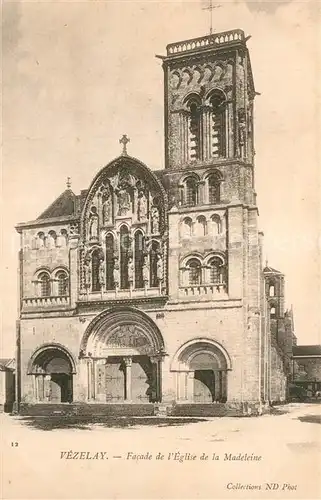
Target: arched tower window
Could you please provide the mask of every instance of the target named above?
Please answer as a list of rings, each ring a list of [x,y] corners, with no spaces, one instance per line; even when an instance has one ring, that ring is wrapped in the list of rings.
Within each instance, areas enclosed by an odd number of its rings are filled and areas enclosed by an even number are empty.
[[[38,279],[40,283],[40,294],[42,297],[46,297],[51,295],[51,288],[50,277],[48,273],[46,272],[42,272],[41,274],[40,272]]]
[[[92,291],[95,292],[100,291],[99,272],[100,258],[98,249],[92,252],[92,269],[91,267],[92,273]]]
[[[113,276],[114,272],[114,238],[112,234],[107,234],[106,239],[106,289],[109,290],[113,290],[115,287]]]
[[[181,228],[181,235],[183,238],[187,238],[192,236],[192,219],[188,217],[183,220]]]
[[[143,272],[145,239],[141,231],[135,231],[135,244],[134,249],[135,253],[134,258],[135,256],[135,288],[144,288]]]
[[[37,235],[36,244],[36,248],[43,248],[45,243],[45,234],[43,232],[39,232]]]
[[[215,236],[221,233],[222,231],[222,225],[221,218],[218,216],[220,215],[214,214],[211,219],[212,221],[213,235]]]
[[[188,160],[194,160],[201,158],[201,117],[200,102],[195,96],[188,101],[187,108],[189,112],[188,121]]]
[[[59,296],[64,296],[68,295],[69,282],[67,274],[65,271],[59,271],[56,276],[58,283],[57,291]]]
[[[208,177],[208,195],[209,203],[212,204],[218,204],[220,201],[220,187],[221,179],[219,175],[220,174],[214,173]]]
[[[269,295],[270,297],[274,297],[275,295],[275,285],[273,284],[272,283],[269,287]]]
[[[269,304],[270,310],[270,318],[276,318],[277,314],[277,303],[274,301]]]
[[[150,253],[150,287],[158,287],[157,266],[159,251],[159,243],[155,241],[153,241],[151,246]]]
[[[224,95],[220,90],[215,90],[210,98],[211,112],[211,157],[217,158],[226,156],[226,117],[225,119],[226,100]]]
[[[222,260],[218,257],[214,257],[209,263],[210,269],[210,273],[209,277],[210,279],[210,283],[213,284],[217,285],[222,284],[225,282],[225,271]]]
[[[188,206],[194,206],[197,204],[198,196],[198,185],[197,180],[193,177],[188,177],[185,181],[185,204]]]
[[[196,236],[200,236],[201,237],[206,235],[207,231],[207,224],[206,219],[205,217],[201,215],[202,216],[197,217],[195,228],[195,230]]]
[[[120,281],[120,289],[129,289],[128,268],[128,262],[130,254],[130,239],[129,232],[127,226],[122,225],[120,229],[120,274],[121,272]]]
[[[50,230],[46,239],[46,246],[49,248],[54,248],[56,245],[57,235],[55,231],[51,230],[51,232]]]
[[[200,263],[197,259],[193,258],[187,262],[186,267],[188,268],[189,284],[189,285],[193,286],[194,285],[200,285],[202,280],[201,273],[201,265]]]

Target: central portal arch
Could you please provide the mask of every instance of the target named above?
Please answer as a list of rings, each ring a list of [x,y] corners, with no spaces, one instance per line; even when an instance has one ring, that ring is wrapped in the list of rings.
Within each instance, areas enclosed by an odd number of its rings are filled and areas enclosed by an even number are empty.
[[[88,400],[110,403],[119,403],[123,402],[144,403],[161,401],[161,363],[165,353],[163,338],[158,328],[149,316],[134,308],[118,308],[102,312],[91,322],[85,332],[81,344],[80,357],[87,359],[88,373]]]

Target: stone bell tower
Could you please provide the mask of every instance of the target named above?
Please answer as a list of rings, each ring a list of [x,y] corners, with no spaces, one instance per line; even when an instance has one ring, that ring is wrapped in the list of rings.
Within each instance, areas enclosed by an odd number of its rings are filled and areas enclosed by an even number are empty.
[[[247,40],[242,30],[237,29],[230,31],[167,45],[167,56],[163,58],[163,63],[165,82],[165,148],[166,168],[171,169],[188,168],[225,160],[239,159],[252,166],[254,153],[253,144],[253,102],[255,94],[249,54],[246,45]]]

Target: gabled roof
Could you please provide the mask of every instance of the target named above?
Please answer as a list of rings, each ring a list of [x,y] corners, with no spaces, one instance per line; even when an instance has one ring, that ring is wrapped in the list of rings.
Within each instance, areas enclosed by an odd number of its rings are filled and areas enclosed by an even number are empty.
[[[67,189],[36,219],[39,220],[74,215],[76,206],[76,196],[71,189]]]
[[[299,356],[320,356],[321,358],[321,345],[301,345],[297,346],[293,346],[293,355],[294,357]]]
[[[268,273],[281,275],[283,274],[279,271],[275,269],[270,266],[265,266],[263,270],[264,273],[268,274]]]
[[[15,359],[13,358],[0,358],[0,371],[13,371],[15,368]]]

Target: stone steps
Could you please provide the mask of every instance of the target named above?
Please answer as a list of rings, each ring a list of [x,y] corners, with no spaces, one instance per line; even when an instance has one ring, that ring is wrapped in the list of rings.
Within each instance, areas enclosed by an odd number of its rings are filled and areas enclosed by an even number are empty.
[[[41,403],[39,404],[23,404],[20,408],[20,415],[37,416],[79,416],[83,417],[116,416],[150,416],[154,415],[154,404],[142,404],[55,404],[51,403],[49,404]]]
[[[233,411],[224,403],[214,403],[204,404],[199,403],[195,404],[175,404],[171,412],[172,417],[173,416],[214,417],[218,417],[229,416],[235,415],[235,408]]]

